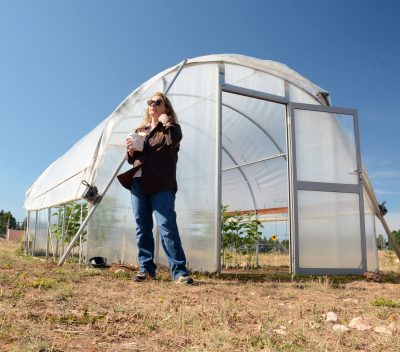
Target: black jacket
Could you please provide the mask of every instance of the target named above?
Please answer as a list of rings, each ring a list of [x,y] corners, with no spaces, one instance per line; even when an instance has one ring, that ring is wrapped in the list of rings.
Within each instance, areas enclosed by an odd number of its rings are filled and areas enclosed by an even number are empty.
[[[136,129],[135,132],[145,132],[149,134],[145,138],[143,151],[135,151],[132,157],[127,152],[127,159],[128,163],[132,164],[133,168],[124,173],[117,176],[122,186],[130,190],[132,179],[137,170],[142,166],[141,187],[142,193],[155,193],[161,191],[168,191],[170,190],[177,191],[176,170],[176,166],[178,159],[179,144],[182,138],[182,132],[179,124],[171,123],[163,125],[160,121],[153,130],[149,133],[150,126]]]

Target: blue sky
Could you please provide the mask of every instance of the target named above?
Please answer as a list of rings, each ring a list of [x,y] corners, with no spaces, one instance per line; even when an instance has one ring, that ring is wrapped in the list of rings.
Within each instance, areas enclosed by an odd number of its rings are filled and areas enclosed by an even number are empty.
[[[0,117],[1,121],[0,156],[0,209],[9,210],[21,221],[24,216],[23,204],[25,192],[44,169],[107,116],[135,88],[152,76],[184,59],[215,53],[235,53],[282,62],[331,93],[332,105],[358,109],[362,154],[379,199],[386,200],[389,211],[387,219],[393,229],[400,229],[400,141],[398,137],[400,129],[400,115],[398,109],[400,73],[400,2],[395,0],[277,1],[232,0],[228,1],[204,0],[200,1],[68,0],[0,0]]]

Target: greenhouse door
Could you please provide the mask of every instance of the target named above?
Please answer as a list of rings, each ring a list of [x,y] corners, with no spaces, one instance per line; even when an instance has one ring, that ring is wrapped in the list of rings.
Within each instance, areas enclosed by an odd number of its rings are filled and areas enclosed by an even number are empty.
[[[290,193],[292,248],[294,274],[361,274],[366,271],[366,247],[363,198],[361,182],[361,166],[357,114],[355,110],[292,103],[288,105],[289,117],[289,157]]]

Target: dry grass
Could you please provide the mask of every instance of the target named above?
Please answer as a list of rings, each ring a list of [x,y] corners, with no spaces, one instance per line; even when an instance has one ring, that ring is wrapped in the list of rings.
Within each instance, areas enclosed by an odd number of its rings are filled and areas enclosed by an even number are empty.
[[[385,250],[383,251],[378,251],[378,255],[380,270],[383,271],[392,271],[398,273],[400,273],[400,267],[399,260],[396,255],[394,251],[391,251]]]
[[[266,253],[263,252],[258,254],[258,265],[263,268],[272,267],[286,267],[289,272],[289,254],[285,253],[274,252],[270,252]],[[237,254],[237,256],[233,253],[231,263],[234,267],[237,262],[240,268],[245,268],[248,261],[248,255],[241,254]],[[257,256],[253,255],[251,262],[253,266],[256,266],[256,257]]]
[[[400,346],[400,290],[400,275],[394,272],[383,273],[384,283],[367,282],[361,277],[302,277],[292,278],[287,272],[281,273],[268,270],[231,271],[218,275],[194,275],[197,284],[191,286],[178,286],[171,282],[167,271],[162,271],[155,282],[135,283],[130,280],[131,273],[113,268],[101,270],[78,267],[74,264],[67,264],[61,268],[52,263],[16,254],[16,245],[0,240],[0,351],[213,351],[398,351]],[[371,328],[365,331],[352,329],[342,334],[332,332],[332,323],[325,321],[324,315],[330,311],[336,312],[340,324],[346,325],[357,316],[365,318]],[[373,331],[378,326],[385,326],[392,335]]]

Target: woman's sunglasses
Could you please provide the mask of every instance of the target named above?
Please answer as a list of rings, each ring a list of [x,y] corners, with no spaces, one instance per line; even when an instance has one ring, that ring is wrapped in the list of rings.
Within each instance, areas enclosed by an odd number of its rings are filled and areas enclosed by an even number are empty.
[[[148,106],[150,106],[154,104],[156,106],[160,106],[163,102],[163,100],[148,100],[147,103]]]

